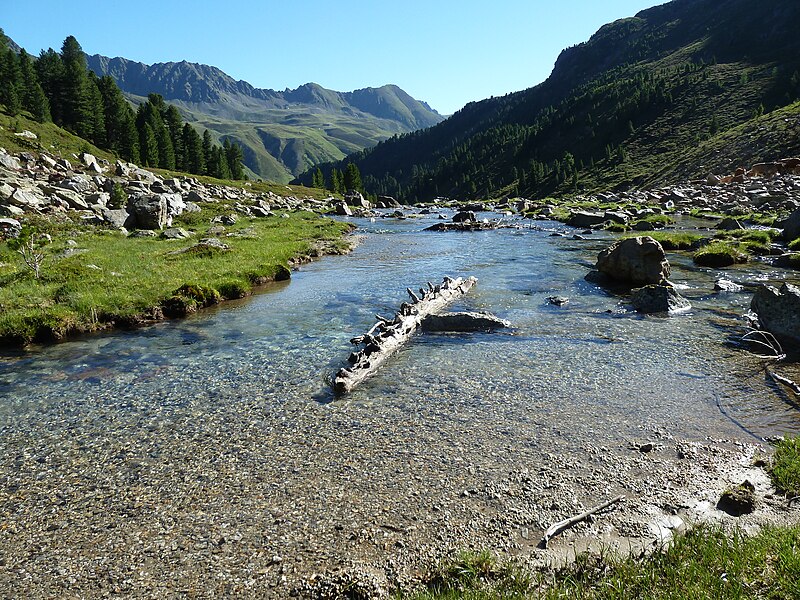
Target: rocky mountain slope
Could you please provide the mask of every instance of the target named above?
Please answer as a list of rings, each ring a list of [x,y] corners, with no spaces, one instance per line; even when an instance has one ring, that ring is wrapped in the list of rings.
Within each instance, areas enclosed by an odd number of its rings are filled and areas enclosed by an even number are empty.
[[[796,128],[800,107],[792,104],[800,98],[800,40],[795,33],[800,27],[800,3],[768,0],[756,6],[746,0],[676,0],[604,26],[586,42],[562,51],[548,80],[535,87],[503,97],[472,103],[441,124],[427,130],[403,135],[348,158],[357,163],[369,192],[399,196],[411,201],[443,196],[474,198],[502,195],[534,196],[656,184],[687,176],[707,176],[709,161],[726,168],[739,164],[743,147],[751,161],[770,160],[800,152]],[[777,109],[784,111],[781,119],[772,119],[766,132],[760,122]],[[757,134],[751,144],[732,138]],[[307,172],[299,181],[311,178]]]
[[[217,140],[231,139],[243,145],[246,165],[255,176],[284,183],[317,163],[341,159],[346,155],[371,146],[391,136],[432,126],[444,118],[425,103],[414,99],[394,84],[341,93],[310,82],[293,90],[278,91],[256,88],[246,82],[235,80],[216,67],[183,61],[149,65],[125,59],[93,55],[87,57],[88,67],[99,75],[110,75],[130,98],[137,100],[157,92],[168,102],[177,105],[192,124],[210,130]]]

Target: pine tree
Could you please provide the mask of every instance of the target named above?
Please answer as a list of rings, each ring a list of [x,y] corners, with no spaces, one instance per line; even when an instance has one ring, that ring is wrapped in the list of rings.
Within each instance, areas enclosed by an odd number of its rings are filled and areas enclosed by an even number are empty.
[[[102,98],[105,121],[105,138],[103,143],[104,147],[117,154],[131,160],[126,154],[130,155],[129,143],[126,139],[131,110],[113,79],[106,75],[98,80],[98,87]]]
[[[88,139],[92,136],[94,125],[89,96],[88,79],[85,56],[81,47],[74,36],[68,36],[63,43],[61,51],[61,59],[64,70],[60,90],[63,126],[72,130],[80,136]]]
[[[183,122],[179,112],[174,105],[168,105],[162,116],[163,119],[168,129],[175,157],[175,166],[181,170],[187,170],[184,160],[186,152],[183,146]]]
[[[205,157],[203,149],[203,141],[195,129],[188,123],[183,125],[182,134],[182,145],[185,153],[184,160],[184,169],[189,172],[195,174],[202,174],[206,172],[206,168]]]
[[[345,193],[344,185],[343,176],[340,170],[334,168],[331,172],[331,190],[335,193]]]
[[[344,185],[345,191],[363,191],[363,187],[360,172],[356,164],[351,162],[347,164],[344,174]]]
[[[40,122],[45,122],[50,121],[50,114],[49,103],[45,95],[34,68],[34,64],[29,54],[22,48],[19,55],[19,62],[23,87],[22,105],[24,109],[30,112],[34,119]]]
[[[242,163],[243,159],[243,152],[240,145],[236,143],[230,142],[230,140],[226,139],[225,153],[232,180],[239,180],[244,179],[244,175]]]
[[[23,85],[18,56],[9,48],[0,48],[0,103],[4,104],[7,112],[13,116],[17,115],[23,109],[22,102]]]
[[[163,169],[174,170],[176,166],[175,154],[168,128],[162,122],[161,126],[154,130],[156,141],[158,148],[158,167]]]
[[[313,188],[324,189],[324,176],[321,169],[317,167],[312,176],[311,185]]]
[[[140,133],[140,153],[143,166],[156,167],[159,165],[159,161],[158,144],[155,133],[149,123],[145,122]]]
[[[212,149],[213,151],[213,144],[210,132],[206,129],[203,134],[202,139],[202,144],[203,160],[206,166],[206,167],[202,174],[212,174],[211,170],[213,161]]]
[[[105,113],[103,99],[99,86],[99,81],[97,77],[93,72],[89,71],[87,78],[87,104],[90,116],[89,121],[91,125],[91,131],[89,139],[97,145],[104,145],[106,136]]]
[[[65,76],[63,64],[60,55],[51,48],[46,51],[41,52],[35,64],[35,68],[40,84],[49,103],[51,117],[54,122],[59,125],[63,124],[63,118],[61,86]]]

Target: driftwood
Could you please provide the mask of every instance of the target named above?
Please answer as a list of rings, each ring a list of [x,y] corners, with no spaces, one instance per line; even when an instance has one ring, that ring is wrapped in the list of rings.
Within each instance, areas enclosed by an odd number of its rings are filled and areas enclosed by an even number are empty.
[[[420,326],[426,316],[437,313],[446,307],[449,303],[467,293],[478,280],[473,277],[452,279],[446,276],[441,285],[428,284],[427,290],[422,288],[417,293],[407,288],[411,302],[402,304],[395,317],[391,320],[377,315],[378,321],[366,334],[351,339],[351,343],[365,346],[360,351],[352,353],[348,359],[352,366],[340,370],[335,377],[334,386],[335,392],[340,394],[349,392],[373,373],[395,352],[403,345]]]
[[[776,384],[779,383],[783,384],[790,388],[795,394],[800,395],[800,385],[799,385],[790,379],[786,378],[775,373],[768,369],[766,371],[767,374]]]
[[[585,520],[590,516],[605,509],[610,506],[625,499],[625,496],[620,495],[599,505],[570,518],[555,523],[548,528],[539,544],[540,548],[546,549],[550,539],[565,530]]]

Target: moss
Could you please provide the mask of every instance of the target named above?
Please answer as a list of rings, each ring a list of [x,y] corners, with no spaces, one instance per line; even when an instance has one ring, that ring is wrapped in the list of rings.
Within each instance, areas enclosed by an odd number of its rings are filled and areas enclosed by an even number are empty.
[[[250,292],[250,285],[244,281],[238,280],[232,280],[219,283],[217,286],[217,290],[223,299],[238,299],[246,297]]]
[[[739,250],[737,246],[721,241],[714,241],[699,249],[693,256],[693,260],[697,265],[718,268],[732,266],[738,263],[742,263],[747,262],[748,257]]]
[[[696,247],[704,237],[701,234],[673,231],[667,232],[646,232],[647,236],[651,237],[660,243],[665,250],[687,250]]]

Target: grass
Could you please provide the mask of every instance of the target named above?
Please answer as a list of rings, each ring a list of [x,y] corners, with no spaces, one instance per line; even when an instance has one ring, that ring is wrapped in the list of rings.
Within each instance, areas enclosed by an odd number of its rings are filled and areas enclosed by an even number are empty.
[[[41,225],[53,237],[40,279],[35,279],[16,254],[0,242],[0,340],[14,344],[61,339],[75,332],[94,331],[116,324],[134,323],[144,315],[156,315],[159,308],[172,315],[184,314],[223,299],[243,297],[258,283],[288,277],[287,261],[313,252],[316,245],[326,243],[336,251],[345,249],[341,237],[347,226],[306,212],[291,214],[289,218],[241,219],[227,233],[235,233],[248,229],[246,236],[221,237],[230,250],[208,250],[201,252],[175,253],[191,246],[204,235],[215,209],[207,209],[203,218],[190,215],[195,231],[193,240],[169,241],[158,238],[128,238],[116,232],[82,228],[68,221],[58,224]],[[63,257],[68,238],[76,241],[80,253]]]
[[[800,437],[795,437],[782,440],[777,444],[770,471],[770,475],[776,488],[783,493],[790,497],[800,496]]]
[[[766,528],[754,537],[739,532],[729,535],[717,529],[699,528],[691,531],[664,550],[644,557],[620,557],[607,554],[596,555],[580,554],[570,566],[552,573],[529,572],[514,563],[500,567],[490,553],[465,554],[441,567],[430,576],[424,590],[415,594],[397,597],[418,600],[452,600],[459,598],[474,600],[502,599],[507,600],[538,598],[546,600],[566,598],[593,599],[710,599],[719,600],[749,598],[780,599],[800,597],[800,526],[784,528]]]
[[[659,242],[665,250],[687,250],[695,247],[703,238],[702,234],[676,231],[661,231],[657,232],[640,232],[632,233],[625,237],[643,236],[647,236],[652,238]]]
[[[800,238],[799,238],[792,241],[788,244],[788,249],[792,251],[800,251]]]
[[[693,256],[693,261],[698,265],[716,268],[727,267],[739,263],[747,262],[748,258],[740,249],[738,244],[732,244],[728,242],[716,240],[709,243],[698,250]]]

